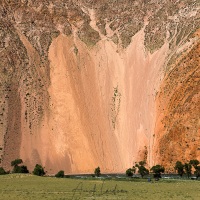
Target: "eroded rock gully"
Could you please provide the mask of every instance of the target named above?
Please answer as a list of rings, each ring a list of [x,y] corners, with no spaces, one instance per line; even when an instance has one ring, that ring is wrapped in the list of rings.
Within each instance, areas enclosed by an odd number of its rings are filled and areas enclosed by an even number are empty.
[[[137,161],[146,160],[149,166],[156,164],[163,164],[169,170],[173,170],[173,164],[178,160],[199,159],[200,138],[199,121],[199,65],[199,6],[198,1],[144,1],[74,1],[59,0],[55,1],[9,1],[1,0],[0,5],[0,112],[0,145],[1,165],[9,170],[11,161],[21,157],[29,169],[33,169],[36,163],[41,163],[50,174],[62,169],[67,173],[92,173],[95,167],[100,166],[103,172],[123,172]]]

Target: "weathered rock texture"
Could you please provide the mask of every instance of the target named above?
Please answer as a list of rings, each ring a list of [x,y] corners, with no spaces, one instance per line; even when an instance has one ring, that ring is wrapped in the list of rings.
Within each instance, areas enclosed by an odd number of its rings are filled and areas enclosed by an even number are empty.
[[[103,172],[122,172],[128,167],[132,166],[135,161],[146,160],[149,166],[160,163],[166,166],[170,170],[177,159],[182,161],[199,158],[200,145],[199,96],[199,70],[200,66],[199,57],[200,53],[199,48],[199,2],[195,0],[176,1],[146,0],[141,1],[121,0],[47,0],[0,0],[0,132],[0,147],[1,165],[10,169],[10,162],[17,158],[22,158],[25,164],[32,170],[36,163],[41,163],[50,174],[62,169],[67,173],[92,173],[95,167],[100,166]]]
[[[193,159],[193,158],[200,159],[200,40],[198,40],[189,52],[184,53],[174,64],[171,68],[170,72],[166,74],[165,78],[161,84],[159,93],[157,97],[157,116],[155,132],[155,144],[156,144],[154,153],[155,161],[167,166],[170,171],[173,171],[174,163],[178,160],[186,162]]]

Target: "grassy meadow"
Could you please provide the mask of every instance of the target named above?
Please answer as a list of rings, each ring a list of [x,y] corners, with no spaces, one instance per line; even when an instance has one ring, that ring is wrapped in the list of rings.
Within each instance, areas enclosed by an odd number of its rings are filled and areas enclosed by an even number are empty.
[[[79,179],[65,178],[61,179],[52,177],[40,177],[31,175],[17,174],[11,174],[7,175],[0,175],[0,200],[42,200],[48,199],[52,200],[83,199],[123,199],[121,200],[130,199],[148,199],[152,199],[156,200],[158,199],[191,200],[189,199],[200,200],[200,181],[192,180],[162,180],[155,182],[156,181],[149,182],[145,179],[116,180],[99,180],[94,178],[88,179]]]

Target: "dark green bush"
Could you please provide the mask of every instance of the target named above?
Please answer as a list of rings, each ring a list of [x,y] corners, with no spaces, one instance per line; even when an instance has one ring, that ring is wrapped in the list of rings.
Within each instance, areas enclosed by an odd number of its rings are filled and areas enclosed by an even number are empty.
[[[139,163],[134,166],[138,168],[138,172],[141,176],[143,179],[144,176],[149,174],[149,170],[145,167],[146,163],[145,161],[140,161]]]
[[[21,173],[21,167],[17,165],[15,165],[13,169],[12,173]]]
[[[58,172],[55,176],[55,177],[60,178],[64,178],[64,171],[62,170]]]
[[[189,163],[185,163],[184,165],[185,173],[186,173],[188,178],[191,176],[192,172],[192,165]]]
[[[11,162],[11,166],[15,166],[20,164],[23,163],[22,159],[15,159],[15,160]]]
[[[150,169],[152,173],[153,171],[154,175],[154,178],[158,178],[156,179],[161,178],[161,173],[164,173],[165,169],[163,166],[159,165],[156,165],[154,166]]]
[[[183,175],[184,173],[184,165],[181,163],[183,162],[177,161],[175,167],[174,168],[182,178]]]
[[[41,165],[37,164],[36,163],[33,173],[34,175],[41,176],[45,175],[44,169]]]
[[[28,171],[27,166],[23,166],[25,165],[21,166],[21,173],[29,173],[29,169]]]
[[[126,175],[130,177],[133,176],[133,170],[130,168],[126,170]]]
[[[0,175],[5,175],[6,173],[6,172],[3,167],[0,167]]]
[[[15,165],[17,166],[14,166],[12,173],[29,173],[29,169],[28,171],[27,166],[23,166],[25,165],[21,166]]]
[[[95,168],[94,172],[95,176],[99,177],[101,175],[100,168],[101,167],[96,167],[98,168]]]

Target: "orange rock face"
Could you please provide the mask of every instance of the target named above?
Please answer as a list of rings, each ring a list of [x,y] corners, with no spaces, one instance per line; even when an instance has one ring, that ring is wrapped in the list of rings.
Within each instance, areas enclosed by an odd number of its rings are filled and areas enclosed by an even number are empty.
[[[173,171],[174,163],[178,160],[186,162],[192,159],[200,159],[200,89],[200,42],[197,43],[189,52],[184,54],[174,65],[171,71],[167,73],[160,87],[160,90],[156,98],[157,102],[157,117],[155,130],[154,145],[154,162],[163,164],[169,171]]]

